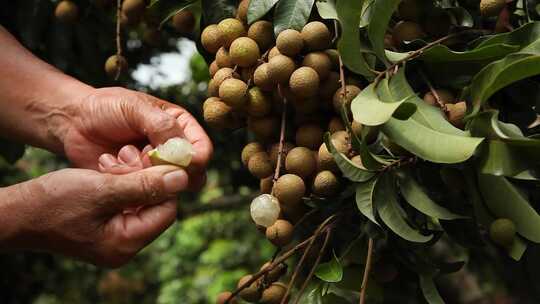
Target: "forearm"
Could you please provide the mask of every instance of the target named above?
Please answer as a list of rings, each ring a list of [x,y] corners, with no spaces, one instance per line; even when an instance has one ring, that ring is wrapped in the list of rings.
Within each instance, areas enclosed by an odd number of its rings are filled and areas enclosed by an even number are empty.
[[[0,188],[0,252],[7,250],[17,249],[26,247],[21,236],[28,227],[26,223],[30,214],[28,211],[27,201],[25,198],[26,194],[24,192],[32,181],[18,184],[8,187]]]
[[[70,118],[74,116],[74,112],[77,106],[77,102],[90,93],[92,88],[71,77],[64,74],[36,57],[27,50],[10,34],[0,25],[0,45],[2,49],[0,56],[0,114],[0,135],[7,138],[23,142],[59,153],[63,152],[62,138],[66,130]]]

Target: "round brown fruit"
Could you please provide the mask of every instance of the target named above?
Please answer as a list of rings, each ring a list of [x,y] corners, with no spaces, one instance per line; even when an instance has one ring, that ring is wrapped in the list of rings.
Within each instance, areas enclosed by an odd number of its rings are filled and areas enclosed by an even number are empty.
[[[458,128],[463,128],[464,124],[463,119],[466,113],[467,109],[467,107],[466,102],[461,101],[463,102],[458,102],[454,104],[448,104],[446,105],[448,121],[453,125]]]
[[[332,155],[329,151],[325,143],[320,146],[318,153],[318,167],[319,171],[329,170],[335,173],[339,173],[339,169]],[[339,131],[332,134],[331,139],[332,143],[338,152],[342,153],[346,155],[350,152],[350,148],[349,139],[348,135],[346,131]]]
[[[229,68],[220,68],[215,74],[213,78],[214,81],[216,86],[220,86],[224,80],[231,78],[238,78],[239,76],[233,69]]]
[[[314,21],[306,24],[303,28],[301,32],[301,36],[307,49],[311,51],[327,49],[331,43],[331,34],[327,26],[323,23],[319,21]]]
[[[278,54],[269,60],[268,64],[268,68],[270,76],[274,83],[288,83],[291,76],[294,71],[296,66],[293,60],[289,57],[284,55]]]
[[[148,45],[154,47],[158,47],[161,43],[161,32],[158,30],[154,28],[146,28],[143,34],[143,42]]]
[[[304,43],[301,35],[298,31],[291,29],[286,29],[280,33],[277,37],[276,42],[276,46],[280,53],[289,57],[293,57],[300,53],[304,46]]]
[[[281,54],[278,49],[278,48],[274,46],[275,47],[271,48],[268,54],[268,60],[269,60],[276,56]]]
[[[71,23],[75,22],[78,18],[79,12],[78,6],[73,2],[68,0],[63,0],[58,3],[58,4],[55,9],[55,18],[60,21],[66,23]]]
[[[348,110],[352,101],[361,91],[361,90],[358,86],[352,85],[346,85],[345,88],[345,93],[343,93],[343,89],[339,88],[335,93],[333,97],[333,103],[334,109],[338,114],[342,112],[342,107],[343,103]]]
[[[358,167],[365,170],[366,169],[363,163],[360,155],[355,155],[357,156],[354,156],[351,160],[352,163]]]
[[[222,35],[223,46],[227,47],[227,48],[231,45],[233,41],[240,37],[245,36],[246,30],[243,24],[240,20],[233,18],[226,18],[218,23],[218,27]]]
[[[260,301],[261,304],[280,304],[282,300],[285,296],[287,288],[284,284],[280,283],[272,283],[268,288],[263,291]]]
[[[315,150],[322,144],[323,140],[323,131],[321,127],[315,124],[307,124],[301,126],[297,129],[295,139],[296,137],[296,145],[301,147],[305,147],[311,150]]]
[[[324,51],[330,59],[331,61],[332,66],[332,70],[338,70],[339,68],[339,54],[337,50],[335,49],[328,49]]]
[[[278,219],[277,221],[266,229],[266,238],[273,244],[278,247],[283,247],[287,245],[292,241],[294,229],[293,225],[287,221],[282,219]]]
[[[210,78],[211,77],[213,78],[218,70],[219,70],[219,68],[216,61],[215,60],[210,64],[209,69]]]
[[[271,91],[275,88],[275,83],[270,73],[270,67],[268,63],[263,63],[256,68],[253,77],[254,83],[263,90],[266,91]]]
[[[498,16],[502,10],[506,5],[506,1],[504,0],[481,0],[479,6],[481,15],[484,16],[489,17]]]
[[[420,25],[414,22],[408,21],[399,21],[394,27],[392,36],[394,40],[396,46],[402,45],[400,44],[405,41],[410,41],[422,38],[426,36],[422,29]]]
[[[184,9],[174,15],[171,22],[173,27],[178,33],[183,34],[189,34],[193,32],[195,25],[196,21],[194,16],[192,12],[188,10]]]
[[[339,117],[333,117],[330,121],[328,125],[328,131],[332,134],[336,132],[345,130],[345,126],[344,126],[341,118]]]
[[[444,89],[436,89],[435,91],[437,94],[442,104],[454,103],[455,101],[455,97],[453,93],[448,90]],[[429,104],[435,106],[439,106],[437,100],[431,90],[424,95],[423,100]]]
[[[144,12],[145,8],[146,5],[144,0],[125,0],[122,4],[122,13],[129,19],[137,19],[137,20],[141,18]]]
[[[274,137],[277,133],[276,131],[279,127],[279,123],[276,118],[271,116],[259,118],[249,117],[248,120],[248,129],[253,132],[257,136],[266,140]]]
[[[250,142],[252,143],[248,143],[242,150],[241,155],[242,164],[243,163],[247,168],[249,159],[255,154],[259,152],[263,152],[265,151],[264,147],[261,143],[255,142]]]
[[[244,300],[248,302],[257,302],[261,298],[261,294],[262,294],[257,285],[258,285],[256,280],[248,287],[243,289],[239,294],[240,297]],[[253,276],[251,275],[246,275],[240,279],[237,285],[237,288],[239,288],[250,280],[251,280]]]
[[[224,291],[226,292],[222,292],[217,296],[216,303],[219,304],[225,304],[226,300],[230,298],[229,297],[233,294],[229,291]],[[235,304],[237,303],[236,299],[233,299],[228,302],[230,304]]]
[[[226,103],[230,106],[237,109],[241,109],[245,105],[247,101],[247,84],[241,80],[233,78],[229,78],[224,80],[221,84],[219,88],[219,97]]]
[[[313,52],[306,55],[303,60],[302,65],[313,68],[318,74],[320,79],[323,80],[327,78],[330,72],[332,67],[332,63],[328,55],[324,52]]]
[[[298,208],[299,205],[301,205],[302,199],[306,191],[305,183],[300,176],[293,174],[285,174],[280,177],[275,183],[273,189],[274,195],[279,201],[286,213],[288,208],[290,210]]]
[[[318,75],[316,71],[312,68],[308,67],[300,67],[293,72],[290,78],[289,82],[289,86],[291,90],[296,96],[301,97],[311,97],[317,94],[319,87],[320,80]]]
[[[270,22],[265,20],[257,21],[250,26],[248,30],[248,37],[256,41],[260,49],[264,51],[268,49],[272,46],[274,41],[273,30],[273,24]]]
[[[266,277],[267,281],[272,283],[277,281],[278,280],[286,273],[287,269],[287,265],[283,263],[279,263],[281,264],[276,265],[273,269],[268,272],[267,271]],[[272,263],[271,262],[267,262],[259,269],[262,271],[268,268]]]
[[[247,111],[249,115],[256,117],[261,117],[267,115],[271,110],[271,102],[270,98],[263,93],[260,88],[256,87],[252,87],[252,88],[248,90],[247,97],[248,95]]]
[[[228,127],[231,121],[231,108],[226,104],[219,99],[215,97],[211,97],[204,102],[203,109],[203,116],[205,121],[210,127],[218,129],[224,128]]]
[[[275,143],[270,146],[270,147],[268,152],[271,160],[274,167],[276,167],[278,160],[279,147],[279,143]],[[290,150],[292,150],[295,146],[291,143],[287,142],[283,142],[283,151],[281,160],[281,164],[284,165],[286,157]]]
[[[116,77],[116,75],[126,71],[128,66],[128,64],[126,60],[123,56],[119,55],[112,55],[106,60],[104,69],[107,75],[112,78]]]
[[[261,179],[260,182],[259,187],[260,185],[260,192],[263,194],[271,194],[272,189],[273,185],[273,176],[269,176],[269,177]]]
[[[220,69],[221,68],[227,67],[232,68],[234,65],[231,59],[230,53],[229,52],[225,47],[221,47],[217,52],[216,54],[215,61]]]
[[[351,128],[353,133],[359,137],[361,137],[361,133],[363,129],[363,125],[360,123],[354,120],[353,121],[351,124]]]
[[[257,152],[249,158],[248,163],[248,169],[252,175],[260,179],[265,178],[272,175],[273,171],[273,168],[270,161],[268,154],[265,152]]]
[[[219,95],[219,85],[217,85],[217,82],[213,79],[211,79],[208,84],[208,95],[211,97],[218,97]]]
[[[206,51],[210,53],[215,54],[224,43],[223,35],[220,30],[216,24],[211,24],[204,29],[201,35],[201,43]]]
[[[327,108],[331,108],[332,107],[332,103],[333,97],[335,93],[339,88],[340,87],[339,74],[336,72],[331,71],[328,75],[328,76],[324,82],[323,80],[320,86],[319,91],[319,95],[322,100]]]
[[[253,39],[246,37],[240,37],[233,41],[231,45],[229,50],[232,62],[242,67],[248,67],[252,66],[256,64],[260,56],[260,52],[259,48],[257,44]]]
[[[328,197],[333,195],[338,192],[339,186],[339,181],[335,174],[329,170],[325,170],[318,173],[315,178],[313,182],[312,189],[313,193],[323,197]]]
[[[296,147],[289,152],[286,158],[285,164],[287,172],[297,175],[303,178],[307,178],[313,175],[317,168],[317,164],[314,152],[304,147]]]

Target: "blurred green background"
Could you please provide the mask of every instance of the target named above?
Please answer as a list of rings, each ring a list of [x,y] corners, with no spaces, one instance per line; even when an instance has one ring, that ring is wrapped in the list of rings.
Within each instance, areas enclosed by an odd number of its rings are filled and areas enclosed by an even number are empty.
[[[117,270],[107,270],[62,257],[38,253],[4,253],[0,255],[0,304],[24,303],[47,304],[60,303],[212,303],[219,292],[233,288],[240,277],[259,268],[274,253],[271,245],[256,229],[249,218],[248,206],[254,190],[257,186],[240,164],[238,150],[247,139],[243,130],[230,134],[209,133],[215,145],[215,154],[208,172],[208,183],[200,193],[185,194],[179,197],[179,219],[170,229],[139,254],[131,263]],[[124,53],[130,64],[130,72],[117,82],[108,79],[102,68],[106,58],[115,53],[114,25],[114,7],[100,8],[90,1],[76,1],[81,9],[80,21],[73,25],[65,25],[54,20],[53,12],[56,0],[23,0],[3,3],[0,9],[0,22],[37,56],[79,79],[97,87],[118,85],[144,91],[188,108],[203,123],[200,109],[205,97],[208,69],[204,59],[196,53],[195,45],[191,40],[181,37],[166,26],[160,31],[160,42],[151,46],[142,39],[152,22],[145,22],[135,27],[124,29]],[[69,165],[63,158],[42,150],[13,143],[0,142],[1,148],[10,155],[0,161],[0,185],[5,186],[36,177]],[[23,152],[22,158],[11,164]]]

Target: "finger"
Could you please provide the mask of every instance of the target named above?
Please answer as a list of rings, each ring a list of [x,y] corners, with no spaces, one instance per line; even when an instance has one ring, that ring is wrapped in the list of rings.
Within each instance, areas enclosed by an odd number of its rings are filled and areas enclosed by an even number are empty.
[[[142,169],[143,167],[141,156],[141,152],[139,149],[132,145],[128,145],[121,148],[118,154],[118,160],[119,162],[134,168]]]
[[[148,152],[154,148],[150,145],[148,145],[144,147],[141,155],[142,165],[143,163],[143,168],[147,168],[152,166],[151,160],[150,159],[148,155]]]
[[[186,189],[190,180],[186,172],[178,167],[174,166],[155,166],[131,173],[122,175],[112,175],[108,176],[100,193],[102,196],[100,200],[106,212],[118,212],[126,208],[142,205],[153,205],[171,199],[177,193]]]
[[[105,169],[107,169],[114,166],[119,164],[117,158],[110,154],[106,153],[101,155],[98,160],[99,165],[103,167]]]
[[[125,221],[125,228],[132,237],[137,242],[142,246],[146,245],[156,238],[160,234],[164,231],[175,221],[177,213],[177,204],[176,200],[172,200],[145,208],[141,210],[136,214],[127,215]]]

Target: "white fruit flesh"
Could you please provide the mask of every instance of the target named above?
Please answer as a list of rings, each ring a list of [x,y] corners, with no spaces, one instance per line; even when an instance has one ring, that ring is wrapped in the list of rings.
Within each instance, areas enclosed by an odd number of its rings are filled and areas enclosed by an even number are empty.
[[[187,167],[190,163],[194,154],[193,146],[186,140],[182,138],[176,137],[168,140],[163,144],[159,145],[154,149],[148,152],[148,154],[152,162],[152,164],[157,165],[167,163],[183,167]]]
[[[254,199],[251,204],[250,209],[251,216],[253,220],[256,224],[261,226],[268,227],[272,225],[278,218],[280,213],[280,209],[279,202],[274,196],[267,194],[262,194]]]

